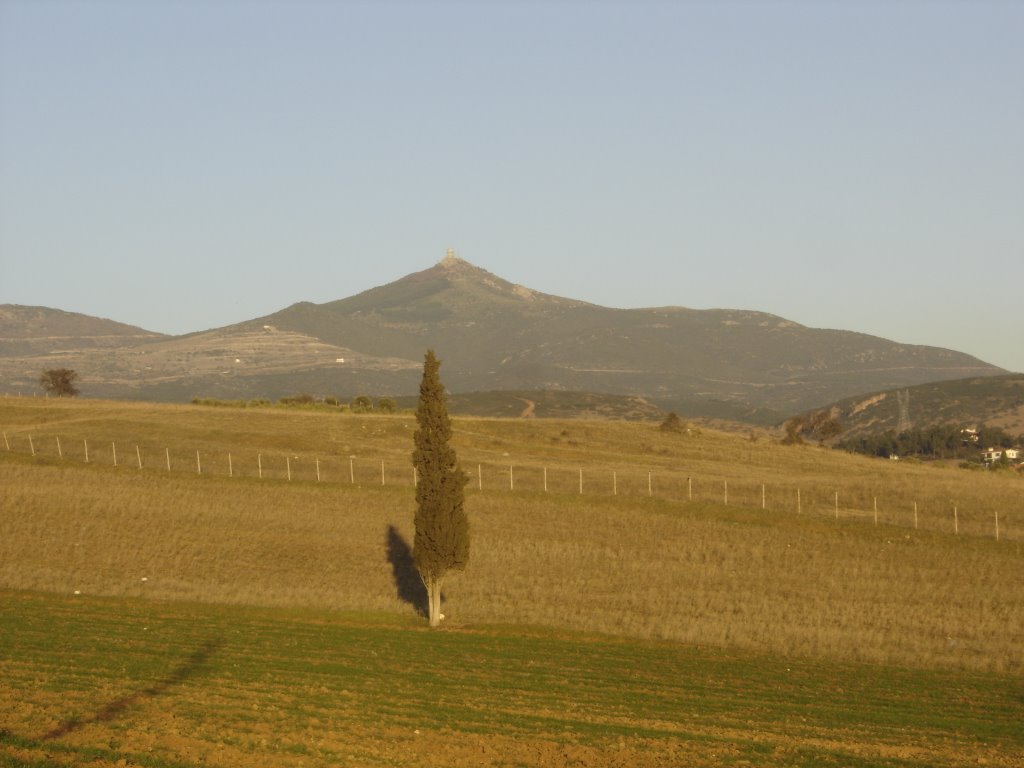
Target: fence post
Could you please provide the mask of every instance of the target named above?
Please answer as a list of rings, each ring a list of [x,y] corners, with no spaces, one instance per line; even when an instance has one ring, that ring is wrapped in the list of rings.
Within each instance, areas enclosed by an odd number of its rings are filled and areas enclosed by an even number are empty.
[[[797,510],[798,514],[802,514],[801,493],[799,487],[797,490]]]
[[[877,498],[877,497],[873,497],[873,506],[874,520],[874,524],[877,528],[878,522]]]
[[[617,495],[617,475],[616,471],[613,470],[613,495]]]
[[[583,470],[581,467],[579,470],[579,494],[583,495]]]
[[[724,479],[724,503],[727,507],[728,503],[728,481]]]
[[[688,477],[688,501],[692,501],[692,477]]]
[[[234,476],[233,475],[233,467],[232,456],[230,452],[229,452],[228,456],[229,470],[229,478]]]
[[[3,434],[6,449],[8,452],[11,450],[9,442],[5,431]]]
[[[914,526],[915,530],[918,529],[918,505],[916,501],[914,503]]]
[[[116,445],[116,443],[112,442],[112,444],[113,466],[117,467]]]
[[[543,470],[543,474],[544,490],[546,493],[548,490],[547,469],[546,465]]]
[[[136,445],[137,460],[138,468],[140,470],[143,468],[140,449],[138,445]]]
[[[762,483],[762,510],[766,509],[766,492],[765,485],[766,484]]]
[[[511,463],[509,472],[510,478],[510,490],[514,490],[514,481],[513,466]]]
[[[958,535],[958,510],[956,504],[954,507],[954,529],[955,535]]]
[[[385,484],[385,473],[384,462],[382,459],[381,464],[381,485],[384,486]]]
[[[198,450],[196,451],[197,469],[197,474],[201,474],[201,467],[200,454]]]
[[[418,474],[417,469],[414,465],[413,468],[413,481],[414,487],[418,487]]]
[[[356,457],[350,455],[349,460],[350,458],[350,484],[354,484],[354,458]]]
[[[258,452],[258,475],[259,479],[262,479],[262,454]]]
[[[317,456],[315,459],[316,475],[318,484],[321,480],[320,469],[319,459]],[[415,472],[415,467],[414,470]],[[415,486],[415,481],[414,484]]]
[[[995,516],[995,538],[998,543],[1000,539],[999,520],[998,509],[994,512]]]
[[[289,481],[291,481],[290,458],[290,456],[286,456],[287,479]]]
[[[31,455],[34,456],[36,455],[35,448],[34,450],[34,445],[31,434],[30,436],[29,434],[29,439]]]
[[[482,465],[478,462],[478,490],[482,490]]]
[[[58,451],[59,458],[63,459],[62,449],[59,436],[58,437],[57,435],[56,440]]]
[[[169,473],[171,470],[171,466],[169,452],[169,448],[165,447],[165,454],[167,470]]]
[[[84,449],[84,454],[85,458],[84,459],[85,463],[89,462],[88,450],[88,446],[87,439],[83,439]]]
[[[649,470],[648,475],[648,494],[650,498],[653,495],[652,480],[652,472],[653,471]]]

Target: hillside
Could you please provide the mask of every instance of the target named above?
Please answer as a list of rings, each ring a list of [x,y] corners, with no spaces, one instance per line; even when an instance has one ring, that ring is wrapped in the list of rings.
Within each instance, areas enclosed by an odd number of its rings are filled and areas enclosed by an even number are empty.
[[[74,350],[126,347],[154,341],[166,337],[131,325],[78,313],[44,307],[3,304],[0,308],[0,359],[23,356],[59,355]]]
[[[107,320],[45,308],[0,305],[0,393],[37,392],[39,373],[47,368],[66,367],[78,370],[83,395],[183,402],[199,394],[254,397],[320,389],[325,380],[322,369],[334,370],[338,359],[357,355],[351,349],[326,343],[314,337],[270,327],[231,328],[170,337]],[[394,371],[419,369],[420,364],[404,360],[387,360],[365,355],[359,357],[358,391],[375,391],[391,383]],[[380,370],[389,374],[379,380],[374,375]]]
[[[532,391],[589,392],[643,398],[654,406],[690,417],[712,417],[767,425],[787,415],[867,391],[879,391],[939,380],[995,375],[1004,371],[963,353],[933,347],[906,345],[855,332],[808,328],[774,315],[744,310],[681,308],[615,309],[545,294],[506,281],[450,254],[435,266],[348,298],[322,304],[298,303],[268,316],[201,333],[171,338],[132,339],[122,347],[69,346],[59,355],[41,345],[0,354],[0,381],[5,392],[32,388],[40,370],[57,365],[78,369],[85,395],[183,401],[197,395],[230,398],[278,397],[299,392],[350,398],[358,394],[402,396],[415,394],[424,350],[432,346],[444,363],[443,378],[452,392]]]
[[[978,377],[931,383],[845,398],[825,408],[843,424],[843,440],[890,431],[948,425],[963,427],[997,427],[1013,435],[1024,434],[1024,375],[1012,374],[992,377]]]

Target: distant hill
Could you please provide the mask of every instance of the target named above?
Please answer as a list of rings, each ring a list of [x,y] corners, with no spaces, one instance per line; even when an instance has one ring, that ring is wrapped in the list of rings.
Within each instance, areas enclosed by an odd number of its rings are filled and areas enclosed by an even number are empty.
[[[652,405],[690,418],[709,417],[767,424],[791,414],[866,391],[879,391],[939,380],[995,375],[1005,372],[966,354],[933,347],[906,345],[855,332],[809,328],[770,314],[741,310],[696,310],[678,307],[614,309],[542,293],[511,283],[451,255],[432,267],[351,297],[323,304],[298,303],[273,314],[219,329],[178,337],[125,338],[126,344],[97,349],[95,343],[60,357],[60,364],[80,370],[83,393],[94,395],[182,401],[196,395],[230,398],[277,397],[298,392],[349,397],[359,394],[402,396],[416,393],[425,348],[433,347],[443,361],[442,378],[453,393],[509,391],[589,392],[643,398]],[[33,384],[42,366],[58,360],[52,356],[1,353],[0,391]]]
[[[1024,434],[1024,374],[1012,374],[1000,376],[978,377],[930,383],[846,398],[824,408],[843,425],[842,440],[910,428],[925,428],[943,425],[978,428],[983,427],[997,427],[1013,435]]]
[[[116,321],[44,307],[0,304],[0,393],[39,393],[39,378],[43,370],[64,367],[79,371],[86,394],[115,395],[120,391],[110,383],[117,370],[105,361],[138,355],[141,348],[169,337]],[[96,361],[95,375],[83,376],[85,370],[94,370],[92,361]]]
[[[43,307],[2,304],[0,308],[0,357],[42,354],[58,354],[65,349],[79,349],[126,346],[168,338],[134,326],[92,316]]]

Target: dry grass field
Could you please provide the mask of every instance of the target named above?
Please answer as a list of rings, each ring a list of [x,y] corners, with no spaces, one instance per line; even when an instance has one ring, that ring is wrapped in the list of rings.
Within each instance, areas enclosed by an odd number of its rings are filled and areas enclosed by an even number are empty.
[[[452,625],[500,623],[545,626],[817,658],[1021,674],[1024,669],[1023,482],[1007,475],[898,464],[709,432],[667,436],[649,424],[554,421],[456,420],[457,448],[470,473],[479,464],[484,488],[468,487],[473,547],[470,569],[447,585],[445,611]],[[296,606],[415,615],[421,595],[407,552],[412,540],[411,418],[296,411],[7,399],[0,401],[0,424],[12,449],[0,452],[0,587],[55,592],[269,606]],[[998,509],[1002,518],[999,542],[988,517]],[[879,525],[873,519],[870,498],[879,498]],[[957,504],[959,533],[953,534],[953,504]],[[119,466],[113,466],[111,443],[120,450]],[[913,528],[913,502],[918,502],[919,528]],[[91,445],[89,463],[84,463],[83,441]]]
[[[423,588],[412,568],[411,418],[277,409],[244,409],[5,398],[0,400],[0,761],[3,768],[245,766],[863,766],[1016,766],[1024,763],[1024,564],[1021,481],[1010,475],[885,462],[705,431],[665,436],[652,424],[532,420],[456,419],[456,446],[473,480],[466,495],[473,543],[470,568],[447,582],[442,630],[425,629]]]
[[[649,496],[671,500],[705,501],[772,511],[862,519],[914,528],[916,507],[918,528],[994,537],[997,515],[1002,537],[1024,538],[1024,476],[1000,472],[965,472],[946,465],[882,461],[810,446],[782,446],[766,436],[746,438],[706,429],[684,434],[662,434],[655,425],[613,421],[542,420],[468,418],[455,420],[455,445],[471,480],[470,489],[536,491],[578,495],[593,496]],[[80,462],[107,465],[144,468],[179,473],[271,479],[316,480],[318,467],[323,482],[377,486],[412,485],[411,435],[415,425],[412,415],[362,415],[312,410],[272,408],[226,408],[98,401],[74,401],[0,397],[1,452],[28,453]]]

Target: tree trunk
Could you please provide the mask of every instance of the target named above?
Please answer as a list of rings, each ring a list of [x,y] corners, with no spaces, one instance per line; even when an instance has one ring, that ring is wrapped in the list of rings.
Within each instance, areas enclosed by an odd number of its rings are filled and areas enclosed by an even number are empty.
[[[438,627],[441,621],[441,615],[440,608],[442,579],[431,577],[424,580],[427,591],[428,599],[428,614],[430,627]]]

